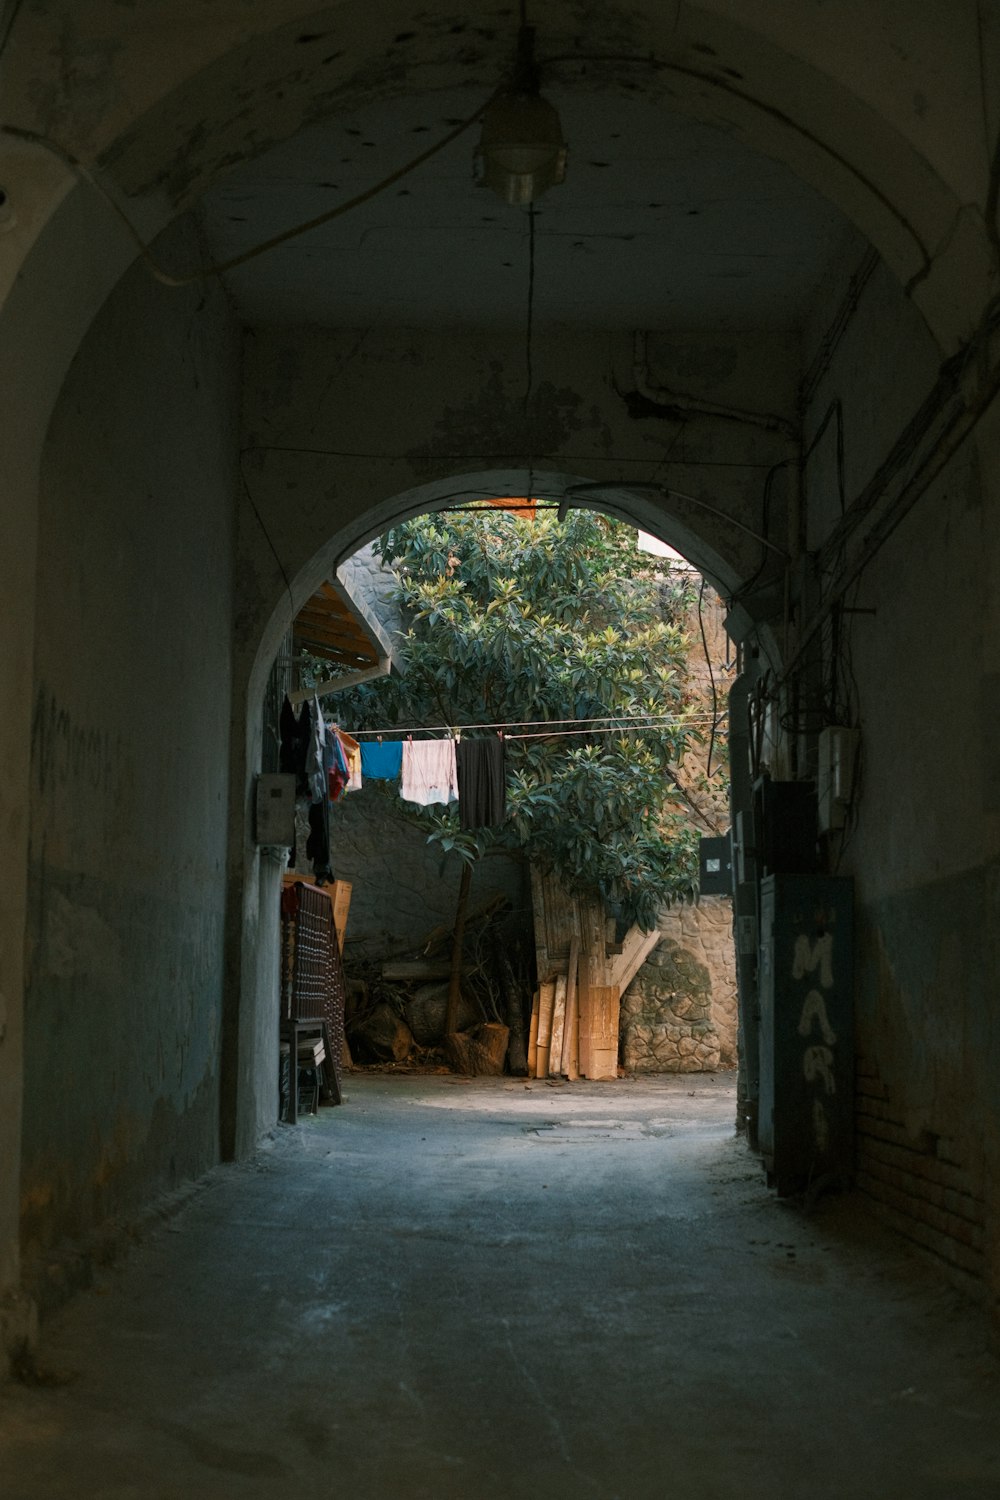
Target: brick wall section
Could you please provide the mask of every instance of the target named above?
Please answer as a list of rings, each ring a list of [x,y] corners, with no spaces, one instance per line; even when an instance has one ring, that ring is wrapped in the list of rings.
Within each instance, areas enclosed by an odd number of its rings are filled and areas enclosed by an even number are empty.
[[[908,1132],[874,1064],[859,1056],[856,1074],[857,1188],[874,1201],[879,1218],[945,1267],[951,1279],[968,1293],[981,1298],[984,1269],[984,1201],[957,1156],[953,1141],[927,1132],[916,1137]]]

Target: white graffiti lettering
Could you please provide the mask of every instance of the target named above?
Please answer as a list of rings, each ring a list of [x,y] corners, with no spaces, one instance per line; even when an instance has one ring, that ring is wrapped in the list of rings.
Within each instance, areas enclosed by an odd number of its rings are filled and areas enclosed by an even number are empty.
[[[824,999],[821,993],[814,989],[807,994],[798,1026],[799,1035],[805,1037],[811,1034],[815,1022],[818,1022],[820,1033],[825,1044],[830,1047],[838,1040],[829,1020]]]
[[[829,989],[833,986],[832,956],[833,932],[827,932],[811,944],[808,935],[802,933],[796,940],[793,960],[792,977],[797,980],[819,968],[819,981],[822,987]]]
[[[803,1069],[806,1080],[812,1082],[818,1079],[822,1080],[827,1094],[831,1095],[836,1092],[836,1084],[832,1069],[834,1055],[831,1049],[825,1046],[814,1046],[807,1049],[803,1058]]]
[[[814,1136],[818,1149],[822,1153],[827,1150],[830,1138],[830,1128],[825,1108],[821,1100],[817,1097],[813,1103],[812,1115]]]

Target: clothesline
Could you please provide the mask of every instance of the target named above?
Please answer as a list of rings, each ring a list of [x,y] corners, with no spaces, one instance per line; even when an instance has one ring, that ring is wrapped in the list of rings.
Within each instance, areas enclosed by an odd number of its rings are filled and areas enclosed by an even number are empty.
[[[615,734],[630,730],[650,731],[668,729],[672,725],[661,723],[630,723],[623,725],[615,725],[578,729],[563,729],[554,731],[555,735],[565,737],[600,733]],[[525,740],[533,738],[549,738],[554,736],[549,732],[542,730],[528,733],[512,734],[504,736],[509,740]],[[704,722],[711,724],[711,715]],[[692,720],[680,721],[688,725]]]
[[[538,729],[540,737],[559,733],[615,732],[623,728],[663,728],[693,726],[713,723],[712,713],[696,713],[681,718],[675,714],[607,715],[590,718],[576,718],[449,725],[403,727],[396,725],[370,729],[353,729],[349,731],[354,737],[393,734],[451,734],[474,730],[497,730],[505,733],[507,738],[526,738],[532,736],[507,733],[515,729]],[[594,726],[563,728],[559,726]],[[606,731],[595,726],[608,726]]]

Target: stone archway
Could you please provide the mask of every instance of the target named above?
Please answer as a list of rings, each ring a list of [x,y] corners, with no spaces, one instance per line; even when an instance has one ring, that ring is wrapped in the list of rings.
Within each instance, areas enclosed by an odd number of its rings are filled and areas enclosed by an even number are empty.
[[[4,181],[13,214],[0,239],[0,378],[10,396],[0,423],[5,456],[5,545],[0,557],[0,591],[9,604],[0,686],[7,709],[0,731],[0,856],[13,876],[0,897],[0,993],[4,998],[2,1131],[8,1160],[16,1163],[22,1081],[21,1034],[29,768],[40,471],[45,438],[66,372],[99,310],[136,259],[136,243],[108,200],[116,197],[146,242],[171,225],[177,243],[156,248],[187,266],[198,256],[190,225],[174,222],[218,175],[309,121],[359,98],[468,87],[496,78],[507,58],[509,19],[497,5],[470,38],[456,42],[462,21],[440,11],[415,17],[408,0],[375,8],[353,3],[326,6],[282,0],[262,16],[228,6],[196,31],[151,2],[128,11],[87,0],[71,7],[22,8],[5,42]],[[555,7],[545,16],[566,88],[581,88],[581,63],[601,90],[621,87],[620,59],[655,51],[647,82],[663,105],[718,125],[793,168],[861,226],[921,311],[939,347],[950,350],[974,326],[992,288],[992,200],[987,145],[971,100],[995,71],[995,57],[977,45],[972,14],[957,19],[944,40],[929,10],[885,26],[881,9],[851,0],[808,13],[788,0],[772,0],[749,27],[735,0],[710,0],[671,9],[643,0],[638,6],[605,12],[581,42],[576,6]],[[238,678],[249,683],[259,643],[277,617],[285,569],[293,598],[316,554],[316,514],[303,513],[294,547],[272,553],[273,516],[265,503],[261,530],[249,507],[241,516],[241,562],[248,569],[237,633]],[[323,494],[323,535],[345,545],[360,538],[358,495],[392,496],[456,471],[451,448],[386,457],[386,470],[374,481],[366,460],[345,464]],[[621,476],[593,442],[574,466],[561,440],[534,454],[513,440],[503,458],[523,472],[528,463],[620,483]],[[0,1288],[16,1283],[16,1170],[0,1182]],[[300,455],[245,461],[251,483],[277,475],[307,492],[316,474],[289,472],[313,461]],[[230,846],[242,850],[248,751],[237,745]],[[718,581],[745,579],[758,565],[734,547],[718,546]],[[656,516],[641,514],[641,496],[661,517],[674,506],[636,490],[622,511],[662,535]],[[477,447],[467,471],[484,472],[501,457]],[[745,497],[735,489],[719,509],[745,517]],[[695,516],[679,500],[675,523],[698,532]],[[675,489],[705,503],[709,494],[694,480]],[[247,916],[237,892],[230,935]],[[187,315],[199,300],[197,288],[180,294]],[[92,167],[107,191],[96,191],[85,173]]]
[[[231,766],[234,784],[231,869],[241,869],[237,887],[231,891],[227,996],[223,1036],[223,1143],[227,1154],[241,1155],[270,1121],[270,1081],[275,1074],[274,1041],[259,1019],[270,1007],[270,980],[275,960],[266,926],[258,925],[253,915],[275,905],[281,872],[263,861],[252,844],[247,813],[252,778],[260,763],[263,690],[274,656],[299,604],[357,548],[404,519],[442,509],[457,500],[475,497],[531,493],[556,502],[577,503],[635,525],[675,547],[725,592],[735,587],[740,577],[732,530],[726,538],[724,514],[716,507],[698,517],[704,527],[699,535],[690,518],[698,509],[680,498],[673,513],[669,496],[658,497],[620,481],[603,483],[549,469],[498,468],[444,476],[385,497],[357,514],[284,579],[276,568],[269,615],[262,596],[243,600],[242,653],[236,681],[247,684],[243,711],[247,731]],[[259,533],[277,518],[268,506],[266,489],[257,490],[250,524]],[[271,475],[271,495],[282,495],[287,477]],[[273,567],[283,539],[268,535]],[[719,528],[714,537],[703,523],[706,518]],[[257,567],[246,571],[259,580]]]

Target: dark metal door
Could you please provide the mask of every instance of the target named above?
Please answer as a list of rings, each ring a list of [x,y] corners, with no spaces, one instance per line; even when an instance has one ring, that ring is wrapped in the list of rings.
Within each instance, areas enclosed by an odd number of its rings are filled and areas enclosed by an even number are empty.
[[[760,1077],[759,1144],[770,1177],[781,1195],[808,1188],[827,1178],[850,1179],[853,1162],[853,959],[852,884],[850,878],[806,875],[773,875],[761,883],[760,1002]]]

